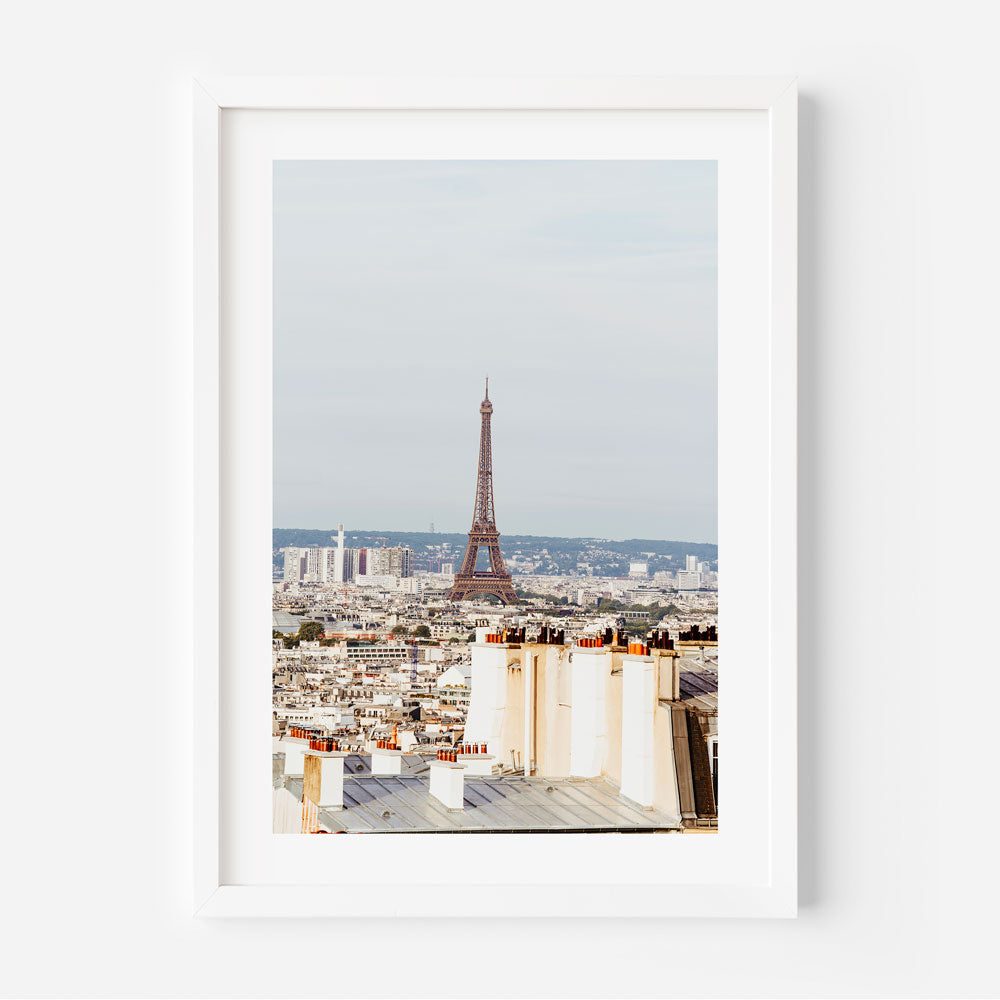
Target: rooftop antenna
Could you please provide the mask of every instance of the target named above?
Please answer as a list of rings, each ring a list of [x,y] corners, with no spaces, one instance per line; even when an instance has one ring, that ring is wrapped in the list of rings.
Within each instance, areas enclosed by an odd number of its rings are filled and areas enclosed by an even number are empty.
[[[486,377],[486,390],[485,397],[488,401],[488,374]]]

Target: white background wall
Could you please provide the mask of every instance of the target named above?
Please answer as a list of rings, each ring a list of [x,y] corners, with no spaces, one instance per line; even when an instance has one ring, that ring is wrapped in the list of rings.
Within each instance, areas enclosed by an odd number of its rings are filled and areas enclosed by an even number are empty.
[[[10,995],[157,996],[398,995],[993,996],[1000,987],[995,959],[997,871],[995,580],[998,213],[996,5],[964,2],[567,2],[179,3],[24,3],[5,5],[0,50],[4,97],[2,174],[5,376],[0,397],[7,434],[4,744],[6,748],[1,988]],[[372,942],[368,927],[295,922],[203,922],[189,918],[190,363],[190,76],[234,74],[798,74],[802,86],[801,531],[802,916],[795,922],[508,923],[488,929],[502,954],[487,957],[478,925],[410,926],[394,964]],[[311,978],[315,948],[342,950],[335,977]],[[125,719],[143,727],[142,748],[122,754]],[[57,659],[31,643],[53,633],[66,643]],[[447,968],[434,966],[443,934],[454,947]],[[120,548],[134,546],[135,576]]]

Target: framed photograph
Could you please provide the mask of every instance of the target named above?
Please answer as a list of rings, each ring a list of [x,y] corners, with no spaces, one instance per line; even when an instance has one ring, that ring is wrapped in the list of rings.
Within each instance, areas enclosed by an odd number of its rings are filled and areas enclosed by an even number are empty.
[[[796,909],[796,87],[791,79],[396,80],[383,79],[237,79],[194,82],[196,454],[195,912],[205,916],[795,916]]]

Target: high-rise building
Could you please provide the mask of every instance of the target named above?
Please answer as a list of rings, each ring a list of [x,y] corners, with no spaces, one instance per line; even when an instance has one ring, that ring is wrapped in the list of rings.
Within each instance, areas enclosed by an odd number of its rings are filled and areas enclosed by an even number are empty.
[[[343,568],[342,566],[343,579],[339,582],[348,583],[354,581],[359,572],[358,568],[360,555],[361,550],[351,548],[343,549]]]
[[[333,582],[339,583],[343,583],[346,579],[344,571],[344,526],[342,522],[338,524],[337,546],[336,551]]]
[[[283,578],[285,582],[299,582],[301,578],[299,552],[298,547],[286,547],[281,550],[284,555],[284,563]]]
[[[648,578],[648,562],[630,562],[629,576],[633,578]]]
[[[284,581],[289,582],[317,582],[329,585],[352,582],[358,573],[364,571],[363,550],[349,549],[344,546],[344,525],[339,524],[336,538],[337,546],[302,548],[291,547],[281,550],[285,553],[284,572]]]
[[[320,549],[320,582],[327,584],[331,584],[337,581],[337,563],[339,549],[332,547],[325,547]]]
[[[367,553],[367,563],[366,574],[374,576],[390,576],[398,578],[412,577],[413,553],[410,548],[398,547],[369,549]]]
[[[698,572],[698,561],[696,556],[688,555],[686,558],[686,571],[690,573],[694,572]]]
[[[305,564],[304,577],[305,582],[319,582],[320,578],[320,548],[315,546],[300,550],[300,555],[303,559]]]
[[[281,550],[284,554],[284,562],[283,577],[286,582],[320,582],[322,578],[321,573],[321,548],[314,547],[288,547]]]
[[[406,578],[413,576],[413,549],[401,547],[399,550],[399,577]]]

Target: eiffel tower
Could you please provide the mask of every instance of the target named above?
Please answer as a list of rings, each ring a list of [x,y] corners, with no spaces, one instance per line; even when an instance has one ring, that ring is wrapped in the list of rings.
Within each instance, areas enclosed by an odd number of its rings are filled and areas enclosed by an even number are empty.
[[[456,574],[454,583],[448,598],[454,601],[466,600],[473,594],[493,594],[505,604],[517,602],[517,598],[512,585],[510,574],[506,571],[499,545],[499,535],[495,520],[493,488],[491,425],[492,404],[488,398],[488,377],[486,383],[486,395],[479,409],[482,419],[475,506],[472,527],[469,533],[469,541],[460,571]],[[476,571],[477,557],[481,546],[489,551],[490,567],[489,571]]]

